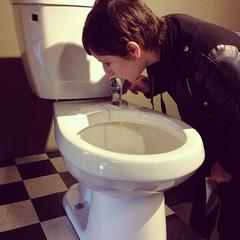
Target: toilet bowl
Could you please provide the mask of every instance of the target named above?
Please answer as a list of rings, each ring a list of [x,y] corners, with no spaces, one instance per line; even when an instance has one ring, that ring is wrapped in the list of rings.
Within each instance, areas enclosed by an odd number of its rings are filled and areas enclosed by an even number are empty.
[[[164,201],[164,191],[177,185],[189,177],[202,164],[204,157],[204,151],[202,142],[198,133],[184,122],[170,117],[132,104],[112,105],[110,99],[111,94],[109,81],[107,81],[100,63],[87,55],[82,47],[81,36],[85,20],[95,0],[10,0],[13,6],[16,30],[23,63],[32,91],[41,98],[54,100],[54,119],[56,143],[62,155],[68,170],[79,182],[71,187],[64,196],[63,205],[69,218],[81,240],[166,240],[166,227]]]
[[[182,182],[192,174],[202,163],[204,156],[201,138],[195,130],[183,122],[153,111],[134,105],[126,104],[119,106],[111,105],[109,99],[95,102],[87,101],[62,102],[54,104],[55,133],[57,143],[69,171],[80,183],[71,187],[64,199],[64,207],[80,238],[84,240],[132,239],[137,240],[166,240],[166,227],[164,207],[164,190],[171,188]]]

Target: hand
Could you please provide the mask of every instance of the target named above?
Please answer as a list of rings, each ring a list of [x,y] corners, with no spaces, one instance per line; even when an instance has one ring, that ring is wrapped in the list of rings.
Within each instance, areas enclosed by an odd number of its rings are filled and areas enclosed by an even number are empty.
[[[220,162],[216,162],[213,166],[211,170],[211,174],[209,179],[217,184],[221,183],[228,182],[231,180],[232,176],[227,171],[223,169],[219,163]]]
[[[143,77],[142,75],[138,77],[134,82],[130,83],[130,85],[128,89],[133,93],[136,94],[138,94],[138,92],[147,93],[151,91],[151,83],[148,77],[144,76]]]

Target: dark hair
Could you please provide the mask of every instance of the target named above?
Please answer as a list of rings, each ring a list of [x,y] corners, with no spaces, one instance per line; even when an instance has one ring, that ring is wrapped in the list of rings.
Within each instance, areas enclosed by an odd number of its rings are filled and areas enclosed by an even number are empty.
[[[128,56],[127,45],[128,41],[135,41],[142,47],[145,49],[155,49],[161,42],[165,36],[166,26],[164,19],[158,17],[140,0],[97,0],[92,9],[88,15],[84,26],[82,39],[83,45],[87,53],[91,55],[92,52],[98,55],[115,55],[124,57]]]

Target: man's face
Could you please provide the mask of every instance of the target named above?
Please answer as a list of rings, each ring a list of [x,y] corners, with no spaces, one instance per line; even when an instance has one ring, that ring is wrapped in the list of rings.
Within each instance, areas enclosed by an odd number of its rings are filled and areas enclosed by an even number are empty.
[[[143,63],[139,59],[132,56],[128,57],[123,57],[111,55],[107,55],[101,56],[94,54],[93,55],[96,59],[102,63],[104,71],[109,77],[114,75],[115,76],[128,80],[129,82],[133,82],[140,76],[143,71],[145,67]]]

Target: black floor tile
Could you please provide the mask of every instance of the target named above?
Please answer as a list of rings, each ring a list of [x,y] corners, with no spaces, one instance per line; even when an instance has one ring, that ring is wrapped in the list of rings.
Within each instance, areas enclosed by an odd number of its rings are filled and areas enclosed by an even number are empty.
[[[74,184],[79,182],[68,172],[62,172],[58,174],[60,175],[60,176],[66,185],[68,189],[69,188]]]
[[[15,162],[13,158],[7,158],[9,159],[4,159],[2,160],[1,158],[0,165],[0,169],[2,167],[6,167],[11,165],[15,165]]]
[[[190,202],[192,201],[194,197],[194,193],[196,186],[196,185],[193,180],[194,180],[193,178],[189,178],[189,179],[182,183],[164,192],[165,200],[165,201],[168,206],[173,206],[182,203],[186,202]]]
[[[51,152],[47,153],[48,157],[51,158],[60,157],[61,155],[62,154],[58,151],[53,151],[55,152]]]
[[[30,163],[19,165],[18,166],[19,171],[21,175],[24,180],[37,177],[44,176],[52,174],[57,173],[57,172],[50,160],[46,160],[42,161]]]
[[[12,183],[1,185],[0,188],[0,205],[8,204],[12,203],[29,199],[29,195],[28,195],[27,191],[23,182],[14,182],[16,183]]]
[[[43,221],[59,217],[66,215],[66,214],[62,205],[62,200],[65,193],[66,192],[61,192],[63,193],[58,193],[38,198],[32,199],[32,202],[37,213],[38,217],[40,221]]]
[[[176,215],[174,214],[166,217],[167,229],[167,240],[182,240],[180,239],[189,240],[202,240],[202,238],[188,226]]]
[[[0,233],[0,240],[47,240],[47,239],[44,233],[40,224],[36,224],[16,229]]]

